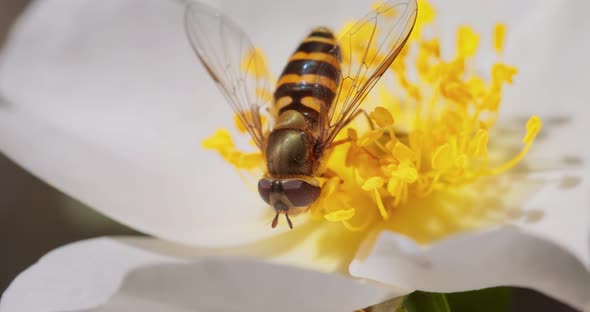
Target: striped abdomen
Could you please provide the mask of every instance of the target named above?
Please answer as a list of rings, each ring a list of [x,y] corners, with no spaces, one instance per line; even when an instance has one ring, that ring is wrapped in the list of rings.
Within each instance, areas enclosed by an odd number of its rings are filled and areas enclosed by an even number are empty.
[[[334,35],[326,28],[317,28],[302,42],[290,59],[279,79],[274,96],[274,112],[276,116],[276,124],[269,136],[266,149],[267,166],[269,174],[276,177],[307,176],[312,176],[316,174],[320,155],[315,154],[321,127],[325,126],[320,123],[320,113],[327,113],[334,99],[338,86],[340,74],[339,69],[339,53],[332,53],[333,49],[338,49]]]
[[[335,48],[336,42],[333,34],[326,28],[321,27],[314,30],[309,35],[299,46],[295,52],[290,58],[277,83],[277,88],[274,94],[275,106],[279,114],[288,110],[295,110],[303,113],[308,122],[314,129],[320,126],[319,123],[320,105],[324,105],[327,110],[332,103],[339,83],[339,66],[338,55],[329,54]]]

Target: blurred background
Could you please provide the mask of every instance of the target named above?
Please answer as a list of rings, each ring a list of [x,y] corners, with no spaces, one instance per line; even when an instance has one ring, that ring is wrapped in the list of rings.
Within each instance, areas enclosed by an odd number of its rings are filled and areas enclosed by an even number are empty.
[[[49,251],[67,243],[88,238],[107,235],[141,235],[98,213],[54,189],[22,169],[0,153],[0,244],[2,252],[0,259],[0,292],[1,294],[15,277]],[[472,292],[448,295],[452,311],[550,311],[554,312],[574,310],[541,294],[527,289],[504,287]],[[30,0],[0,0],[0,48],[13,22],[25,8]]]

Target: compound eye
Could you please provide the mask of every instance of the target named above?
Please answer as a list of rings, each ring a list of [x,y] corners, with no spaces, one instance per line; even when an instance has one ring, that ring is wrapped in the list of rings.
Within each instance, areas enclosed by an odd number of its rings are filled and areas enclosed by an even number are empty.
[[[288,180],[282,182],[283,191],[285,195],[293,205],[297,207],[301,207],[308,206],[315,202],[319,196],[321,191],[320,187],[310,184],[303,180]]]
[[[261,197],[267,204],[270,204],[270,199],[269,199],[272,188],[272,186],[273,182],[269,180],[265,179],[261,179],[258,183],[258,190]]]

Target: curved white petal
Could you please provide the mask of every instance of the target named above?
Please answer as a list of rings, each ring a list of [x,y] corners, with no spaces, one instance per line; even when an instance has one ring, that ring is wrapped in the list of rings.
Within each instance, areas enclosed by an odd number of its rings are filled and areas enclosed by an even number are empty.
[[[590,191],[589,176],[586,172],[578,170],[562,170],[543,172],[528,175],[528,179],[531,183],[538,184],[539,190],[520,207],[520,211],[531,212],[537,216],[532,219],[520,218],[511,222],[525,233],[532,235],[558,245],[562,249],[572,254],[590,271]]]
[[[548,139],[539,141],[529,162],[547,164],[547,159],[553,159],[561,163],[550,165],[553,169],[563,164],[563,158],[580,158],[579,162],[585,165],[584,161],[588,160],[588,151],[585,144],[580,144],[578,137],[589,129],[587,121],[590,116],[590,111],[587,104],[590,100],[590,95],[584,82],[590,80],[590,64],[584,61],[590,51],[590,42],[584,39],[590,30],[590,23],[581,15],[590,8],[590,4],[586,2],[552,1],[550,5],[532,15],[527,22],[510,36],[510,29],[505,52],[506,62],[516,65],[518,71],[513,86],[505,89],[501,113],[503,117],[511,116],[526,117],[537,113],[545,122],[542,134]]]
[[[229,125],[229,110],[191,54],[182,31],[182,7],[174,1],[122,1],[82,2],[46,1],[37,3],[18,24],[2,56],[0,67],[0,93],[12,103],[0,111],[0,146],[9,156],[54,185],[116,219],[146,232],[177,241],[200,245],[234,244],[259,238],[274,232],[265,231],[265,209],[254,193],[248,191],[234,173],[214,155],[199,148],[199,141],[219,125]],[[579,291],[586,291],[588,259],[588,206],[576,204],[588,198],[579,194],[561,202],[562,190],[549,188],[538,201],[572,209],[568,214],[543,206],[545,217],[536,223],[520,225],[521,230],[497,231],[445,241],[417,254],[435,255],[445,264],[434,269],[415,269],[416,263],[406,259],[398,238],[379,240],[375,253],[364,262],[356,262],[352,267],[353,272],[396,285],[437,290],[428,280],[439,280],[445,291],[510,283],[537,288],[577,306],[585,300]],[[569,124],[553,127],[548,140],[539,141],[531,158],[544,156],[544,151],[558,151],[568,158],[577,157],[587,160],[583,145],[563,138],[574,138],[585,131],[587,96],[583,92],[587,64],[577,62],[588,52],[587,43],[581,39],[589,24],[580,16],[584,10],[559,1],[518,3],[520,10],[506,10],[503,3],[495,2],[484,9],[470,1],[451,1],[440,6],[443,35],[449,43],[455,30],[447,25],[473,23],[479,31],[487,31],[495,21],[505,21],[517,30],[507,44],[506,59],[522,68],[516,86],[507,90],[504,116],[536,113],[548,116],[559,114],[571,117]],[[266,51],[276,73],[298,37],[303,35],[300,16],[306,16],[308,25],[323,24],[327,12],[331,12],[328,24],[335,25],[338,18],[356,16],[368,6],[364,2],[336,6],[330,1],[315,3],[312,11],[302,2],[228,2],[217,5],[247,28]],[[499,273],[481,276],[480,284],[470,280],[442,285],[449,273],[469,273],[454,265],[454,256],[467,248],[477,250],[485,240],[498,244],[498,257],[473,259],[478,272],[495,272],[482,264],[496,265]],[[544,280],[531,279],[532,274],[516,274],[526,262],[502,262],[513,249],[527,261],[531,255],[543,255],[538,267],[546,269],[550,262],[572,263],[571,267],[556,265],[561,271],[549,271]],[[243,15],[249,5],[265,7],[264,17]],[[372,261],[387,265],[384,276],[368,265]],[[581,286],[572,290],[562,285],[566,280]],[[122,295],[111,304],[125,303],[128,298]],[[384,251],[391,249],[396,262]],[[207,107],[208,115],[202,114],[202,106]],[[539,241],[528,233],[544,238]],[[587,175],[584,170],[575,177]],[[399,261],[399,268],[390,268]],[[530,9],[531,15],[521,13]]]
[[[36,1],[14,27],[0,61],[0,92],[13,106],[0,112],[0,148],[13,159],[52,184],[111,217],[142,231],[172,240],[199,245],[236,244],[257,239],[275,233],[266,230],[267,210],[255,193],[246,188],[238,176],[213,153],[200,149],[199,142],[219,126],[231,126],[230,110],[194,57],[182,30],[182,1],[100,1],[52,1]],[[273,70],[277,72],[296,42],[311,25],[324,24],[335,26],[367,10],[371,1],[356,1],[344,4],[334,0],[314,3],[262,1],[252,2],[223,1],[215,5],[238,21],[270,57]],[[490,16],[492,12],[504,12],[494,5],[483,13],[463,9],[468,1],[455,1],[442,7],[459,16]],[[251,8],[265,8],[257,14],[249,14]]]
[[[351,273],[356,276],[365,277],[389,284],[430,291],[446,292],[461,291],[503,285],[521,286],[535,289],[580,309],[590,300],[590,272],[572,255],[555,245],[520,232],[517,228],[507,226],[489,231],[472,234],[461,235],[443,240],[429,247],[420,247],[407,238],[390,233],[382,233],[379,237],[372,253],[367,259],[354,261],[351,265]]]
[[[507,63],[516,65],[519,71],[512,86],[505,89],[501,110],[500,125],[509,125],[514,121],[519,121],[523,130],[525,120],[533,114],[540,116],[544,124],[539,137],[525,160],[525,168],[528,173],[527,181],[539,187],[534,196],[517,209],[536,215],[534,223],[521,219],[515,222],[523,235],[531,235],[539,239],[530,238],[526,240],[557,248],[556,257],[562,257],[564,252],[573,255],[583,268],[590,271],[590,200],[588,180],[590,176],[588,164],[590,160],[590,150],[582,137],[590,130],[588,121],[590,117],[590,95],[585,82],[590,80],[590,65],[585,60],[590,52],[590,42],[584,39],[590,30],[590,23],[582,15],[590,9],[589,3],[552,0],[534,5],[519,2],[512,5],[524,5],[522,10],[506,10],[514,13],[528,11],[519,24],[508,24],[506,48],[503,58]],[[539,279],[550,278],[546,276],[532,276],[526,285],[535,285]],[[519,186],[525,192],[527,183],[515,183],[511,191],[518,191]],[[557,291],[553,294],[567,300],[568,296]],[[567,293],[572,289],[563,288],[563,293]],[[547,257],[546,262],[557,261]],[[552,294],[549,288],[541,289]],[[574,301],[570,300],[580,306],[581,301]],[[588,271],[581,278],[587,278]],[[581,288],[590,293],[587,288]]]
[[[556,0],[537,10],[507,39],[505,56],[508,62],[517,66],[519,70],[512,87],[505,90],[501,115],[506,120],[524,120],[534,114],[539,115],[545,124],[525,163],[529,171],[534,173],[528,179],[547,182],[527,204],[529,208],[543,212],[543,217],[537,222],[519,222],[519,227],[525,232],[550,241],[576,256],[580,262],[590,269],[590,199],[588,187],[590,154],[587,144],[582,144],[582,136],[590,131],[588,106],[590,95],[584,82],[590,80],[590,65],[584,61],[590,51],[590,42],[584,39],[590,30],[590,24],[580,13],[590,9],[590,4],[583,2],[560,1]]]
[[[568,2],[561,0],[546,0],[536,1],[532,0],[516,1],[493,1],[479,2],[464,0],[428,0],[436,10],[435,34],[442,42],[441,47],[449,56],[454,55],[456,47],[455,43],[458,26],[467,25],[473,28],[480,37],[476,62],[480,63],[482,59],[486,61],[486,65],[490,65],[494,57],[493,42],[493,29],[496,23],[502,23],[506,25],[507,29],[506,37],[508,46],[516,42],[513,38],[529,30],[531,25],[537,21],[537,17],[545,12],[550,11],[557,6]]]
[[[148,238],[121,239],[101,238],[74,243],[54,250],[16,278],[4,294],[0,302],[0,312],[22,311],[35,312],[48,311],[128,311],[132,310],[151,311],[261,311],[277,309],[284,311],[351,311],[381,302],[391,297],[392,293],[388,289],[332,274],[326,274],[245,259],[212,256],[204,251],[175,245]]]
[[[588,179],[575,179],[577,171],[567,172],[553,172],[529,174],[525,177],[511,179],[510,190],[501,194],[502,198],[491,199],[488,203],[484,195],[475,210],[493,212],[498,205],[509,209],[510,223],[490,229],[464,233],[435,242],[428,246],[420,246],[409,238],[390,232],[381,232],[375,243],[360,250],[368,250],[366,254],[359,254],[350,267],[350,274],[405,288],[444,292],[462,291],[495,286],[510,285],[532,288],[579,308],[590,300],[590,274],[588,241],[590,230],[590,203],[588,199]]]
[[[202,150],[199,141],[212,133],[215,127],[232,125],[231,111],[196,59],[185,37],[183,25],[183,7],[180,2],[166,1],[65,1],[37,1],[26,13],[16,26],[3,53],[0,71],[0,93],[10,101],[9,108],[0,111],[0,146],[10,157],[55,186],[120,221],[142,231],[173,240],[200,245],[233,244],[253,240],[276,233],[268,230],[268,210],[255,193],[249,190],[236,173],[213,152]]]

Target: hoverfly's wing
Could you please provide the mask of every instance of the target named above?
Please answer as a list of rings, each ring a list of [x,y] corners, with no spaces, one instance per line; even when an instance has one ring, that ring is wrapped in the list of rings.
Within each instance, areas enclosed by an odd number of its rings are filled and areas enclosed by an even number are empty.
[[[336,57],[341,56],[340,69],[340,84],[328,115],[328,122],[324,123],[325,127],[322,133],[322,142],[327,149],[340,130],[347,125],[354,116],[363,100],[376,83],[390,66],[405,44],[414,26],[417,14],[417,7],[416,0],[393,0],[383,4],[363,18],[343,34],[339,42],[339,48],[333,49],[330,53]]]
[[[223,93],[230,105],[252,137],[257,146],[262,150],[264,142],[264,134],[260,109],[266,105],[265,95],[271,94],[269,90],[270,81],[267,69],[248,37],[241,29],[228,18],[216,10],[198,2],[189,2],[185,15],[185,25],[187,34],[191,44],[197,56]]]

